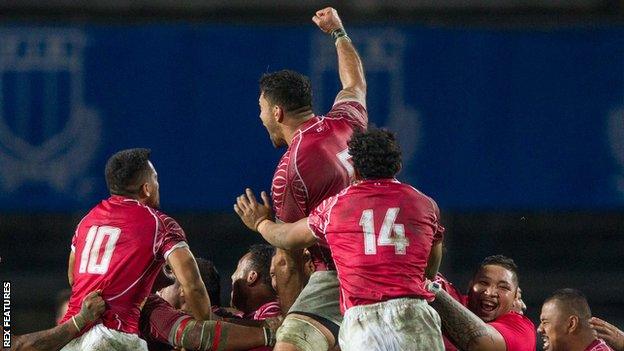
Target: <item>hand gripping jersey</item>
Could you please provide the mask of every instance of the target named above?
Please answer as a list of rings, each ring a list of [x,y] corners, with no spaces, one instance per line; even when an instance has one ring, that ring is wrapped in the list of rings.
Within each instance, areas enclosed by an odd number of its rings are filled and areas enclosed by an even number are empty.
[[[304,218],[325,199],[338,193],[349,185],[353,176],[353,167],[350,163],[347,144],[354,130],[366,128],[368,119],[366,110],[360,103],[353,101],[343,101],[335,104],[330,112],[325,116],[316,116],[307,121],[299,128],[287,150],[282,157],[278,165],[273,178],[271,195],[276,216],[280,221],[291,223]],[[317,270],[335,269],[327,245],[320,244],[309,248],[313,262]]]
[[[353,306],[366,305],[402,297],[429,299],[434,296],[424,288],[424,274],[433,242],[441,241],[444,228],[439,225],[439,210],[434,201],[417,190],[394,179],[364,180],[347,188],[337,195],[326,200],[309,215],[308,222],[310,228],[320,241],[329,244],[336,266],[340,283],[341,312]]]
[[[131,199],[120,196],[113,196],[94,207],[81,221],[72,240],[72,250],[75,256],[73,271],[74,280],[68,310],[61,323],[67,320],[79,312],[83,298],[92,291],[102,288],[102,296],[106,303],[106,310],[101,318],[105,327],[131,334],[138,334],[140,306],[148,295],[156,278],[168,255],[177,248],[187,247],[185,233],[175,220],[160,212]]]

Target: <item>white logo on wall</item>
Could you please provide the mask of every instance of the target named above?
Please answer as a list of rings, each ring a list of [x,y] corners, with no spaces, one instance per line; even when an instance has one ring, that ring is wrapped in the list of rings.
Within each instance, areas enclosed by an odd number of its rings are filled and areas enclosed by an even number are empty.
[[[619,108],[611,112],[609,116],[608,127],[608,135],[613,155],[619,167],[619,174],[615,175],[615,185],[617,190],[624,196],[624,108]]]
[[[88,195],[92,190],[92,180],[83,177],[96,153],[100,139],[101,122],[96,111],[87,107],[83,101],[84,87],[83,55],[87,37],[82,32],[73,30],[45,29],[29,29],[0,30],[0,100],[0,186],[5,193],[15,192],[24,184],[46,184],[56,192],[78,196]]]
[[[408,174],[415,159],[421,137],[421,124],[418,111],[405,103],[404,57],[406,42],[405,36],[401,32],[390,29],[381,30],[349,30],[355,45],[363,61],[367,75],[368,92],[370,97],[377,93],[381,93],[388,101],[381,101],[388,104],[387,111],[383,111],[384,116],[369,116],[372,120],[385,120],[385,126],[397,134],[402,148],[404,174]],[[316,33],[312,39],[311,74],[311,80],[316,87],[315,105],[320,107],[325,100],[324,91],[333,91],[325,87],[324,79],[328,73],[337,76],[337,61],[335,47],[326,34]],[[369,103],[369,113],[376,108]],[[412,183],[416,179],[406,179]],[[336,86],[336,93],[340,86]]]

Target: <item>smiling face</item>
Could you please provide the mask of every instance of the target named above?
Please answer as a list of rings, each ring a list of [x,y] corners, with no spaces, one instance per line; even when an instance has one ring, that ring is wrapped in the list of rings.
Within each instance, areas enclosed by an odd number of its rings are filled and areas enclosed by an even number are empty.
[[[518,287],[513,272],[501,266],[491,264],[484,266],[477,272],[472,280],[468,298],[468,308],[487,323],[512,310]]]
[[[540,324],[537,330],[540,335],[541,335],[543,343],[543,350],[548,351],[564,351],[568,349],[566,341],[567,340],[566,319],[558,307],[556,299],[545,302],[542,308],[540,318]]]

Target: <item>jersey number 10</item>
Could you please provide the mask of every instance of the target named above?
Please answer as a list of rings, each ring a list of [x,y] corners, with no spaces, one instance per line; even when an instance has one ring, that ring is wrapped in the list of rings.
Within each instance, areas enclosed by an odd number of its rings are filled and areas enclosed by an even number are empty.
[[[101,274],[105,274],[108,269],[116,243],[120,235],[121,229],[115,227],[105,226],[92,226],[87,233],[86,242],[81,255],[79,270],[79,273]],[[100,258],[100,250],[105,237],[108,237],[102,257]]]
[[[389,208],[386,213],[377,241],[375,243],[375,236],[374,213],[373,209],[367,209],[363,211],[359,224],[362,226],[364,234],[364,247],[366,255],[375,255],[377,252],[377,246],[395,246],[395,254],[400,255],[406,255],[406,247],[409,246],[409,241],[405,235],[404,226],[401,224],[394,224],[400,209],[398,208]]]

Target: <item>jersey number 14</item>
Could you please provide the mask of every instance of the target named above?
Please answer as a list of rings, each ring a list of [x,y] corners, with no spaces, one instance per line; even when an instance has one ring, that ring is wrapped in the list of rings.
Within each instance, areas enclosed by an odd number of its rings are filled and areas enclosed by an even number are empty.
[[[79,270],[79,273],[101,274],[105,274],[108,269],[116,243],[120,235],[121,229],[115,227],[105,226],[91,226],[87,234],[86,242],[81,254]],[[103,253],[100,258],[101,247],[106,237],[108,237]]]
[[[373,209],[367,209],[363,211],[359,224],[362,226],[364,235],[364,247],[366,255],[375,255],[377,252],[377,246],[394,246],[396,255],[406,255],[406,246],[409,246],[409,241],[405,235],[404,226],[401,224],[396,224],[395,221],[399,212],[400,208],[388,208],[377,241],[375,236],[374,213]]]

